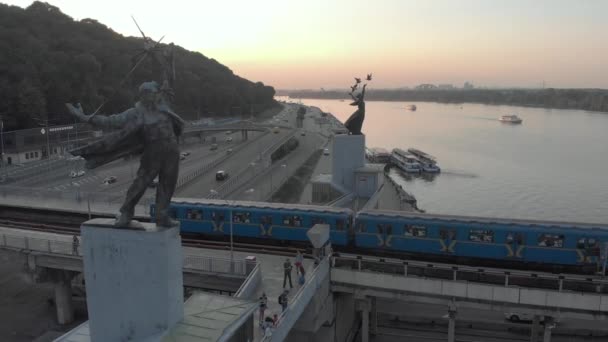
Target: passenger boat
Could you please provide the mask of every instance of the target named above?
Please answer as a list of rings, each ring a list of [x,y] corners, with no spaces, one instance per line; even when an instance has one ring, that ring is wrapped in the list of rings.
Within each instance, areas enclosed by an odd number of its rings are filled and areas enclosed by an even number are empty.
[[[384,164],[390,162],[390,159],[391,155],[387,150],[383,148],[376,147],[374,148],[366,148],[366,159],[371,163],[382,163]]]
[[[405,109],[412,111],[416,111],[417,108],[416,105],[409,105],[405,107],[407,108]]]
[[[420,150],[413,148],[408,148],[408,152],[417,157],[420,163],[423,172],[434,173],[438,173],[441,171],[439,166],[437,164],[436,158]]]
[[[418,173],[422,171],[421,165],[417,158],[413,155],[399,148],[394,148],[391,154],[391,162],[396,165],[401,169],[406,172],[411,173]]]
[[[516,115],[504,115],[498,120],[505,123],[521,124],[523,120]]]

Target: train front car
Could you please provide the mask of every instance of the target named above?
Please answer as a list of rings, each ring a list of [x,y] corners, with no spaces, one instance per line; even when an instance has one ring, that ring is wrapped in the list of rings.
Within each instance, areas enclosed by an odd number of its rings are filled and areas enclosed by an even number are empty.
[[[602,251],[608,242],[608,225],[576,223],[562,223],[538,221],[497,219],[372,210],[357,213],[354,241],[358,247],[395,254],[410,255],[420,258],[487,266],[523,268],[582,273],[595,273],[603,266]]]
[[[274,203],[199,199],[185,199],[175,198],[171,204],[171,216],[181,222],[181,232],[206,236],[230,236],[230,218],[232,214],[232,236],[239,237],[272,240],[283,242],[308,242],[307,231],[317,223],[328,224],[330,228],[330,239],[334,245],[347,245],[350,235],[349,233],[353,218],[352,210],[347,209],[305,205]],[[152,205],[150,211],[153,217],[154,205]]]

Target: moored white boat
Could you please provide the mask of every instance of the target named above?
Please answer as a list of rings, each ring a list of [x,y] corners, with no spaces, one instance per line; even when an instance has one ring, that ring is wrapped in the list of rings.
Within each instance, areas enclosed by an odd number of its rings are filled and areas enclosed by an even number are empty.
[[[406,152],[398,148],[394,148],[391,154],[391,161],[400,168],[404,171],[410,173],[418,173],[422,171],[422,166],[416,157],[410,153]]]
[[[439,173],[441,170],[437,163],[436,158],[420,150],[413,148],[408,148],[408,152],[416,156],[420,163],[423,172],[434,173]]]

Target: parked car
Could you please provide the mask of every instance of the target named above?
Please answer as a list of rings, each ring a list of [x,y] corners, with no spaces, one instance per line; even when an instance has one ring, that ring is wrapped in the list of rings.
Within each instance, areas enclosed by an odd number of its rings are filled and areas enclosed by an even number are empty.
[[[85,175],[85,171],[83,170],[76,171],[74,170],[70,172],[70,176],[71,178],[75,178],[80,177]]]
[[[106,185],[115,183],[117,180],[118,179],[114,176],[108,176],[110,177],[106,177],[103,181],[103,185],[104,184]]]
[[[233,138],[231,137],[227,137],[226,140],[228,142],[232,142],[233,140]]]
[[[214,143],[214,144],[211,145],[210,150],[216,150],[218,149],[218,145]]]
[[[279,127],[274,127],[273,129],[273,133],[277,134],[277,133],[281,132],[280,131]]]
[[[229,149],[225,152],[227,152],[227,154],[231,154],[233,151],[233,149]]]
[[[180,153],[182,154],[180,155],[189,156],[190,154],[190,152],[189,151],[185,151]]]
[[[331,154],[330,153],[328,149],[326,147],[323,151],[323,155],[327,156]]]
[[[229,176],[229,174],[225,171],[221,170],[216,172],[216,179],[217,181],[221,181],[226,180]]]
[[[306,136],[306,134],[303,130],[300,134],[302,136]]]
[[[506,319],[512,322],[520,322],[524,321],[527,322],[531,322],[535,316],[532,314],[521,312],[505,312],[504,315]],[[540,315],[540,322],[544,322],[544,316]]]

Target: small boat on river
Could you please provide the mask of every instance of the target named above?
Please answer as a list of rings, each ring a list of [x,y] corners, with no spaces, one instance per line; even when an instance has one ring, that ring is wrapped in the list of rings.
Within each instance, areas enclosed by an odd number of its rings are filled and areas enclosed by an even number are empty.
[[[412,111],[416,111],[417,108],[416,105],[409,105],[405,107],[407,108],[405,109]]]
[[[521,124],[523,120],[516,115],[504,115],[498,120],[504,123]]]

